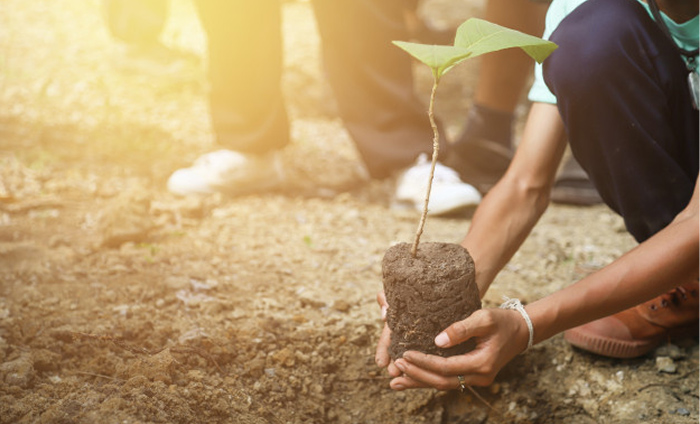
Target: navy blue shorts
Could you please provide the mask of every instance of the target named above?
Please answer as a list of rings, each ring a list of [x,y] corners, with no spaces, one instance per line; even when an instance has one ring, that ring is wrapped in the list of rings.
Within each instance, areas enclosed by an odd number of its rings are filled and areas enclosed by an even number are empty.
[[[690,201],[698,174],[698,156],[699,132],[698,111],[693,108],[687,81],[688,73],[685,63],[673,44],[661,31],[642,6],[635,0],[588,0],[564,19],[550,38],[560,46],[543,64],[544,80],[556,96],[573,154],[587,172],[606,203],[624,218],[628,231],[641,242],[668,225]]]

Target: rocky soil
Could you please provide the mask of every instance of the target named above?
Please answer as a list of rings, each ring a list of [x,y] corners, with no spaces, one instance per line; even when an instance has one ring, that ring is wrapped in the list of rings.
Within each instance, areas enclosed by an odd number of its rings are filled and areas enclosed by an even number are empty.
[[[283,155],[291,180],[283,190],[236,198],[214,195],[196,200],[173,197],[163,188],[169,173],[212,149],[202,57],[205,53],[203,36],[188,0],[177,0],[163,40],[169,46],[190,52],[179,61],[150,65],[136,61],[106,33],[97,0],[30,1],[0,1],[0,417],[0,423],[698,423],[698,339],[666,344],[648,356],[632,360],[608,360],[573,349],[558,335],[514,359],[489,387],[476,389],[496,411],[472,395],[422,390],[397,393],[389,389],[386,373],[374,365],[373,355],[381,324],[374,296],[381,287],[381,258],[391,244],[411,241],[419,216],[389,207],[393,181],[367,181],[353,145],[337,117],[318,61],[318,43],[309,2],[284,2],[287,53],[284,85],[289,95],[293,142]],[[484,301],[485,308],[500,304],[503,294],[531,302],[610,262],[635,244],[616,215],[603,206],[581,208],[553,205],[529,239],[497,279]],[[444,81],[441,115],[451,135],[457,134],[473,88],[475,65],[467,65]],[[480,1],[431,0],[425,14],[439,25],[453,24],[481,11]],[[460,242],[470,223],[469,215],[429,219],[422,241]],[[427,85],[427,75],[417,68],[419,88]]]

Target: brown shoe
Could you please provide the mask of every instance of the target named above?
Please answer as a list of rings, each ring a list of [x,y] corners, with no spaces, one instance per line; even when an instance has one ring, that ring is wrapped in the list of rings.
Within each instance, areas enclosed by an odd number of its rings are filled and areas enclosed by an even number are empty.
[[[698,282],[694,282],[677,288],[652,300],[621,312],[566,331],[563,337],[572,345],[590,352],[613,358],[633,358],[646,354],[670,337],[686,337],[698,335],[698,317],[699,313]]]

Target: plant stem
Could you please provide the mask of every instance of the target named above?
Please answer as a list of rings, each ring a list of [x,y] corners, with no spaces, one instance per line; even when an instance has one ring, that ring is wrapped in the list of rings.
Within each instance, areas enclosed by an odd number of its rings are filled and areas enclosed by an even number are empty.
[[[416,233],[414,242],[411,251],[412,257],[416,258],[419,243],[421,235],[422,235],[428,212],[428,207],[433,179],[439,151],[439,132],[434,117],[434,102],[439,80],[437,76],[434,75],[434,80],[431,92],[428,111],[428,115],[433,133],[433,148],[430,175],[427,187],[422,214]]]

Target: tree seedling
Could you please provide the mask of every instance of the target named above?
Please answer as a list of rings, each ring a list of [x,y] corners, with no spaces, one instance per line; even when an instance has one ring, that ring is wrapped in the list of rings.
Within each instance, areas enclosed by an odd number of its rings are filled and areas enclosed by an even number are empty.
[[[429,103],[428,114],[433,133],[433,149],[430,175],[422,213],[411,251],[412,256],[416,257],[419,243],[427,217],[429,201],[433,177],[439,151],[439,133],[434,117],[434,103],[438,85],[442,77],[456,65],[468,59],[474,58],[484,54],[510,48],[520,48],[537,62],[542,63],[557,46],[551,42],[477,18],[471,18],[458,27],[455,39],[454,45],[431,45],[400,41],[392,42],[410,54],[416,59],[430,67],[433,78],[433,83]]]
[[[452,243],[425,243],[420,249],[422,255],[418,256],[419,243],[427,216],[430,195],[439,149],[439,135],[433,112],[436,93],[439,82],[448,71],[461,62],[490,52],[517,47],[540,63],[557,47],[554,43],[479,19],[473,18],[459,25],[453,46],[429,45],[399,41],[393,43],[430,67],[433,77],[433,84],[429,101],[428,114],[433,133],[433,150],[430,174],[421,217],[410,252],[408,243],[400,243],[387,250],[382,262],[384,290],[389,307],[386,318],[387,324],[392,331],[389,353],[393,360],[401,357],[406,350],[413,350],[444,356],[451,356],[465,353],[475,348],[473,339],[446,349],[438,348],[434,343],[434,337],[452,323],[465,319],[482,306],[475,278],[474,263],[469,252],[460,245]],[[472,392],[488,406],[494,408],[469,386]]]
[[[393,359],[399,358],[406,350],[416,350],[430,354],[449,356],[465,353],[473,348],[474,342],[470,340],[462,344],[445,349],[437,347],[434,342],[435,336],[453,323],[464,319],[482,306],[475,278],[474,263],[468,251],[459,244],[431,242],[418,246],[427,216],[431,187],[439,150],[439,136],[433,113],[437,87],[443,76],[456,65],[466,60],[491,52],[516,47],[521,49],[537,61],[542,62],[557,46],[553,43],[473,17],[458,27],[453,46],[428,45],[398,41],[393,42],[432,70],[433,83],[428,110],[428,114],[433,132],[433,149],[431,169],[422,213],[413,245],[400,243],[389,248],[383,257],[382,266],[384,290],[389,307],[386,318],[391,334],[389,353]]]

